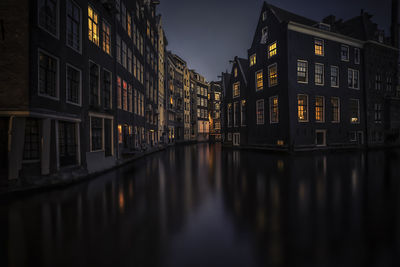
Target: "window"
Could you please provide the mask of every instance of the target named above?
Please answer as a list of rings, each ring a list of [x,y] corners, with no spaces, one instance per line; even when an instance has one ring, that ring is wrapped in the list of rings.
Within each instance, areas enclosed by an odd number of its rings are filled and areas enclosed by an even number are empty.
[[[234,105],[234,127],[238,127],[239,125],[239,108],[240,110],[239,102],[235,102]]]
[[[262,90],[263,88],[263,70],[259,70],[261,71],[256,72],[256,90],[259,91],[257,90]]]
[[[331,99],[332,117],[332,122],[335,123],[339,123],[340,121],[340,99],[336,97],[332,97]]]
[[[127,19],[126,17],[127,11],[125,6],[123,2],[121,4],[121,21],[123,29],[126,30],[126,23]]]
[[[132,87],[129,83],[128,88],[128,109],[131,114],[133,111],[132,93]]]
[[[104,70],[103,71],[103,77],[104,95],[104,108],[109,109],[113,108],[112,107],[112,77],[111,72]]]
[[[345,45],[341,45],[341,60],[344,61],[349,61],[349,46]]]
[[[318,85],[324,85],[324,65],[319,63],[316,63],[315,66],[315,84]]]
[[[317,96],[315,99],[315,118],[316,122],[323,122],[325,121],[324,106],[324,97]]]
[[[118,126],[118,143],[121,144],[123,143],[123,135],[122,126],[120,123]]]
[[[122,64],[125,69],[127,68],[127,46],[125,42],[123,40],[122,43]]]
[[[279,121],[279,111],[278,100],[278,96],[272,96],[274,97],[270,97],[269,101],[270,107],[270,123],[278,123]]]
[[[129,37],[132,37],[132,18],[131,14],[128,13],[127,16],[127,32]]]
[[[121,39],[119,35],[117,35],[116,38],[116,58],[118,63],[121,64]]]
[[[299,60],[297,62],[297,79],[298,83],[308,83],[308,63],[307,61]]]
[[[58,38],[58,30],[59,22],[58,17],[59,13],[58,8],[58,1],[56,0],[39,0],[38,3],[38,22],[40,27],[54,36]]]
[[[298,118],[299,122],[308,122],[308,96],[306,95],[298,95]]]
[[[378,73],[376,74],[375,83],[375,89],[377,90],[381,90],[382,88],[382,75]]]
[[[39,160],[40,158],[40,144],[41,140],[40,136],[39,121],[38,119],[31,118],[27,118],[25,124],[25,130],[24,147],[23,160]]]
[[[81,71],[78,69],[67,64],[66,67],[66,92],[67,102],[79,105],[81,104]]]
[[[122,82],[120,77],[117,77],[117,105],[118,109],[122,109],[122,98],[121,100],[122,94]]]
[[[262,99],[256,101],[256,121],[257,125],[261,125],[264,124],[264,100]]]
[[[262,44],[266,44],[268,37],[268,27],[264,27],[262,30],[261,42]]]
[[[382,112],[383,114],[382,104],[376,104],[374,105],[375,115],[375,123],[381,123],[382,121]]]
[[[269,44],[268,51],[268,58],[270,58],[276,55],[277,55],[277,42],[272,43],[270,46]]]
[[[38,55],[39,57],[39,95],[58,99],[58,59],[57,59],[42,51],[39,51]]]
[[[320,39],[315,39],[314,43],[315,55],[322,56],[324,56],[324,41]]]
[[[67,45],[72,48],[79,52],[81,49],[81,10],[78,5],[76,5],[73,1],[69,0],[67,2],[67,18],[66,25],[67,35],[66,37],[67,41]]]
[[[238,75],[238,70],[235,66],[234,71],[234,77],[236,78]]]
[[[227,117],[227,121],[228,127],[232,127],[232,104],[228,104]]]
[[[128,111],[128,105],[127,90],[127,82],[125,81],[123,81],[123,89],[122,87],[123,93],[123,110]]]
[[[103,150],[103,120],[102,118],[94,117],[90,117],[91,129],[91,151],[98,151]]]
[[[88,6],[88,34],[89,40],[98,46],[99,46],[99,35],[98,18],[98,14],[94,11],[92,7]]]
[[[103,51],[107,53],[109,55],[111,55],[111,30],[110,26],[107,22],[103,21],[102,28],[103,26]]]
[[[331,66],[331,87],[339,87],[339,68],[336,66]]]
[[[238,83],[234,83],[233,86],[233,98],[239,97],[240,95],[240,82],[236,82]]]
[[[253,54],[250,58],[250,66],[252,66],[256,64],[256,54]]]
[[[348,87],[354,89],[359,89],[359,72],[358,70],[354,70],[349,68],[348,71]]]
[[[392,78],[391,74],[388,74],[387,79],[387,85],[386,90],[388,91],[392,91]]]
[[[355,51],[355,64],[360,64],[360,50],[359,48],[355,48],[354,53]]]
[[[360,119],[359,114],[360,116],[359,107],[359,100],[357,99],[350,99],[349,102],[350,118],[350,122],[354,124],[358,124],[360,121]]]
[[[128,48],[127,64],[128,71],[131,73],[132,73],[132,50]]]
[[[96,64],[92,62],[89,62],[89,69],[90,73],[89,78],[90,98],[90,104],[95,106],[100,104],[99,101],[100,101],[99,96],[100,98],[99,90],[100,92],[99,81],[100,75],[99,71],[99,66]]]
[[[241,103],[241,126],[246,126],[246,111],[247,113],[246,108],[246,100],[242,100]]]
[[[267,18],[267,11],[264,11],[262,15],[262,19],[264,22]]]
[[[272,87],[277,85],[278,83],[277,63],[276,63],[272,65],[271,64],[268,68],[269,76],[269,87]]]

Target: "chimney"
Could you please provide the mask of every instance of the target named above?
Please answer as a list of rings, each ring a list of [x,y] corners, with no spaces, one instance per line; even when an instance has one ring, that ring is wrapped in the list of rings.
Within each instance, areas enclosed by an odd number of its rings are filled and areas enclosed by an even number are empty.
[[[397,0],[392,0],[392,15],[391,20],[392,18],[391,25],[391,35],[392,45],[397,48],[399,48],[399,1]]]

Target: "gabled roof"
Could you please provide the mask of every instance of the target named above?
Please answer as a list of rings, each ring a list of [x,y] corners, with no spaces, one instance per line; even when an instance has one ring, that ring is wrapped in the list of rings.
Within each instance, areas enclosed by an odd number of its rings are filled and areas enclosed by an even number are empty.
[[[248,60],[243,58],[235,57],[235,61],[238,63],[241,73],[246,85],[247,85],[247,78],[246,74],[248,69],[249,63],[249,61]]]
[[[293,13],[275,6],[267,3],[266,4],[272,11],[281,23],[282,22],[288,22],[290,21],[306,25],[311,26],[315,25],[317,22],[313,20],[307,18]]]

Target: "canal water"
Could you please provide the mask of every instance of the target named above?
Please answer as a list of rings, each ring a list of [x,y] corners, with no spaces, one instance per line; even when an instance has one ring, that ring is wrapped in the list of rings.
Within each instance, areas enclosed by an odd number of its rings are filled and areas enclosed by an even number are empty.
[[[172,148],[137,161],[129,166],[113,171],[93,180],[68,187],[64,189],[40,193],[0,202],[0,266],[187,266],[385,266],[400,266],[400,151],[387,151],[304,154],[293,156],[260,152],[224,149],[219,145],[201,144]]]

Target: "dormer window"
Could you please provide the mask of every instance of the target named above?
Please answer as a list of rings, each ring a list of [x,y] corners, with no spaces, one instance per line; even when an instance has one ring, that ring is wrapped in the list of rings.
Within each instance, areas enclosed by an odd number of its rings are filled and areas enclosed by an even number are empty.
[[[262,19],[264,22],[267,18],[267,11],[264,11],[262,15]]]
[[[250,66],[252,66],[256,64],[256,54],[253,54],[250,58]]]

